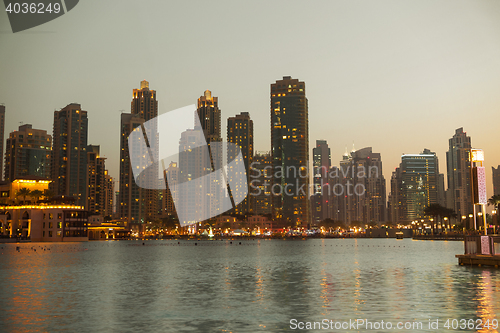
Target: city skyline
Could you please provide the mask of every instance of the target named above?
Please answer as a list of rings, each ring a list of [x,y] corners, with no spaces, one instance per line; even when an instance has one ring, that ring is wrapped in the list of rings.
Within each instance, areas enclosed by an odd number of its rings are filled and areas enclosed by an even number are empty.
[[[5,61],[1,64],[0,102],[6,105],[6,134],[16,130],[21,121],[49,131],[52,126],[49,113],[75,101],[89,111],[89,144],[101,145],[101,154],[107,158],[110,175],[119,179],[119,118],[121,112],[129,112],[130,91],[144,78],[158,91],[159,114],[193,103],[199,94],[208,89],[221,98],[220,106],[223,120],[242,112],[249,112],[255,123],[255,151],[270,151],[270,132],[268,126],[256,126],[268,122],[269,84],[286,75],[299,78],[308,85],[310,131],[309,152],[317,140],[328,140],[333,164],[341,160],[345,147],[372,147],[383,156],[386,181],[399,164],[401,155],[420,152],[423,146],[429,148],[444,162],[447,142],[457,128],[463,127],[472,138],[472,146],[485,150],[488,193],[492,193],[491,167],[500,165],[500,156],[493,139],[497,138],[495,122],[500,104],[497,88],[500,84],[500,47],[495,41],[500,29],[500,21],[494,13],[500,12],[500,3],[464,1],[449,15],[449,3],[445,1],[404,3],[389,1],[366,4],[331,2],[310,6],[308,14],[303,15],[298,2],[255,3],[239,9],[252,13],[255,25],[238,18],[240,11],[223,1],[214,5],[200,4],[201,11],[194,11],[186,4],[151,3],[148,11],[114,3],[99,4],[103,13],[113,13],[114,28],[109,29],[110,18],[96,13],[92,2],[81,3],[76,9],[58,19],[25,32],[11,34],[5,11],[0,14],[0,32],[1,49],[0,54]],[[281,12],[295,22],[290,34],[306,43],[279,57],[271,56],[267,50],[288,46],[290,37],[276,38],[266,32],[273,27],[273,12]],[[144,52],[128,52],[130,39],[145,39]],[[207,28],[201,23],[206,14],[217,16],[221,12],[228,14]],[[78,48],[70,57],[55,57],[54,53],[64,46]],[[154,19],[159,14],[176,12],[165,25]],[[200,69],[208,66],[218,69],[213,74],[200,76]],[[218,52],[198,52],[212,45],[218,41]],[[192,23],[178,36],[175,27],[185,26],[186,20]],[[140,22],[147,22],[143,29],[136,29]],[[31,52],[22,51],[28,43]],[[255,10],[266,5],[267,11]]]
[[[134,109],[134,104],[135,96],[137,96],[137,92],[142,90],[144,88],[149,89],[149,82],[145,80],[140,81],[141,89],[133,89],[134,93],[134,98],[132,102],[132,109]],[[488,176],[488,171],[490,170],[487,170],[487,179],[491,177],[491,182],[487,181],[487,184],[488,196],[490,196],[494,195],[493,190],[493,178],[491,172],[489,176],[489,177]],[[314,155],[314,151],[315,147],[313,147],[309,153],[310,157],[308,163],[310,170],[313,170],[314,166],[314,162],[312,156]],[[113,174],[109,173],[108,174],[108,178],[110,175],[113,179],[113,183],[115,183],[119,184],[119,180],[122,175],[119,172],[117,177],[113,177]],[[462,133],[462,135],[467,135],[467,132],[462,129],[464,128],[457,128],[459,129],[455,129],[455,137],[458,132]],[[391,186],[390,181],[391,177],[388,178],[390,179],[385,179],[386,185],[389,190]],[[63,108],[55,112],[61,112],[59,111],[64,110],[71,105],[76,105],[80,106],[80,104],[74,103],[70,103],[67,107]],[[342,162],[342,160],[335,160],[335,157],[332,157],[332,165],[338,162]],[[307,187],[310,189],[309,195],[313,195],[314,194],[314,190],[311,186]],[[314,182],[314,178],[312,174],[311,175],[311,171],[309,176],[311,184]],[[386,195],[387,203],[391,200],[389,196],[389,192],[391,191],[387,191]],[[134,116],[131,114],[125,113],[121,113],[122,118],[127,115]],[[402,158],[406,155],[411,155],[414,153],[405,153],[401,155],[401,159]],[[153,92],[153,97],[156,98],[156,90],[151,90],[152,94]],[[446,174],[443,173],[445,177],[443,178],[449,178],[447,170],[446,172],[445,170]],[[449,189],[448,181],[444,186],[445,191],[448,187]],[[211,94],[212,91],[206,90],[204,94]],[[26,124],[28,125],[22,125],[18,128],[29,126],[33,126],[30,124]],[[317,140],[315,141],[322,142],[328,142],[328,140]],[[234,116],[233,117],[229,117],[225,120],[229,121],[232,118],[234,118]],[[248,112],[243,112],[240,114],[247,114],[251,116]],[[476,148],[473,143],[471,145],[472,148]],[[355,150],[354,146],[356,145],[353,142],[353,151]],[[158,102],[153,106],[157,109],[157,104]],[[16,132],[17,131],[12,131],[9,135]],[[38,131],[44,131],[43,129],[39,129]],[[468,135],[469,141],[471,141],[471,139]],[[160,197],[159,201],[160,203],[162,199]],[[121,216],[121,215],[118,210],[117,213]],[[221,109],[217,112],[221,113]],[[8,118],[8,110],[7,112],[7,120]],[[90,147],[92,145],[89,140]],[[104,154],[102,158],[106,158]],[[158,211],[160,211],[161,207],[159,207]],[[446,152],[445,156],[449,153],[447,152]],[[381,174],[385,177],[384,173]],[[490,186],[491,188],[491,195],[490,192]],[[448,139],[449,142],[452,139]],[[4,152],[6,148],[4,146]],[[489,206],[487,210],[490,210]],[[199,100],[198,98],[198,104],[199,102],[200,98]],[[347,150],[347,145],[346,147],[346,152]],[[127,216],[123,216],[121,217],[126,217]],[[90,127],[89,125],[89,129],[90,131]],[[446,161],[446,157],[444,160]],[[395,167],[396,171],[397,167]],[[161,206],[161,204],[157,204],[159,205]],[[345,156],[345,152],[344,155],[342,156]],[[214,98],[217,99],[217,97]],[[8,134],[7,131],[6,134]],[[203,95],[202,98],[204,97]],[[123,118],[122,121],[123,123]],[[492,169],[494,168],[493,166]],[[117,188],[119,187],[118,185]]]

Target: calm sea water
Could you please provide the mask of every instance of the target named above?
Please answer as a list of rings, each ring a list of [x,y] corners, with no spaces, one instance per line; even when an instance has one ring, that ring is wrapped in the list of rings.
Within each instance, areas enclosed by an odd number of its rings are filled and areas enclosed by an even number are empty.
[[[338,323],[361,318],[371,322],[423,322],[422,329],[404,330],[419,332],[454,331],[443,327],[447,319],[500,320],[500,270],[458,266],[454,255],[463,253],[463,242],[423,241],[383,239],[315,239],[311,240],[242,240],[224,241],[143,241],[126,241],[112,242],[0,244],[0,332],[258,332],[367,331],[362,327],[356,330],[342,329],[306,330],[292,329],[291,320],[299,322],[320,322],[326,319]],[[439,329],[428,328],[429,319],[438,321]],[[492,327],[480,331],[497,332]],[[456,329],[462,332],[480,329]]]

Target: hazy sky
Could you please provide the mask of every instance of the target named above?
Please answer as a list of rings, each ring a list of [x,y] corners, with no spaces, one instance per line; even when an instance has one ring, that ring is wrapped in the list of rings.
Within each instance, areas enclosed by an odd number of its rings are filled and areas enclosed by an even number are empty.
[[[472,137],[472,146],[485,149],[488,186],[488,196],[492,196],[491,167],[500,164],[499,138],[500,116],[500,1],[441,1],[435,0],[395,1],[182,1],[82,0],[74,9],[58,19],[24,32],[12,34],[5,11],[0,11],[0,102],[6,105],[6,136],[23,122],[52,133],[53,112],[72,102],[80,103],[89,116],[89,144],[99,144],[112,176],[118,178],[120,110],[129,112],[133,89],[145,78],[157,92],[160,113],[191,104],[209,88],[219,99],[225,138],[226,118],[247,110],[254,121],[256,151],[270,150],[270,84],[288,75],[306,82],[306,94],[309,101],[309,133],[311,149],[317,139],[326,139],[331,147],[332,164],[337,165],[347,145],[350,151],[354,142],[356,149],[368,146],[381,153],[388,190],[391,172],[398,166],[402,153],[418,153],[427,147],[438,154],[441,172],[445,172],[448,140],[460,126]]]

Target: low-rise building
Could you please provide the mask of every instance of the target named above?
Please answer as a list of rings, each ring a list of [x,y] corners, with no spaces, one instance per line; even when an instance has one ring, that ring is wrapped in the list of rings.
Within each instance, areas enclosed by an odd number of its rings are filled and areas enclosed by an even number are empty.
[[[82,206],[68,205],[27,205],[25,206],[4,206],[0,208],[0,218],[1,224],[0,231],[5,236],[9,236],[15,238],[29,239],[34,242],[52,242],[75,241],[88,241],[88,212],[84,210]]]

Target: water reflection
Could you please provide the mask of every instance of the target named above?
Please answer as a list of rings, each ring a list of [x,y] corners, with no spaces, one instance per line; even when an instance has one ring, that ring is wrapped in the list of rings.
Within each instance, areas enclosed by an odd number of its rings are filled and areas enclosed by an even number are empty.
[[[262,240],[235,242],[231,245],[229,241],[199,242],[150,241],[142,247],[142,242],[94,242],[74,244],[22,244],[19,252],[14,244],[3,244],[0,257],[0,319],[2,332],[48,331],[52,332],[107,331],[134,332],[138,331],[187,332],[269,332],[290,331],[290,319],[306,322],[327,320],[338,321],[361,318],[371,321],[418,321],[439,320],[443,324],[448,319],[498,320],[500,309],[500,279],[498,270],[458,266],[454,255],[463,251],[460,242],[435,242],[364,239],[354,240],[324,239],[301,241]],[[480,332],[495,332],[499,330],[484,329]],[[434,332],[424,325],[424,331]]]

